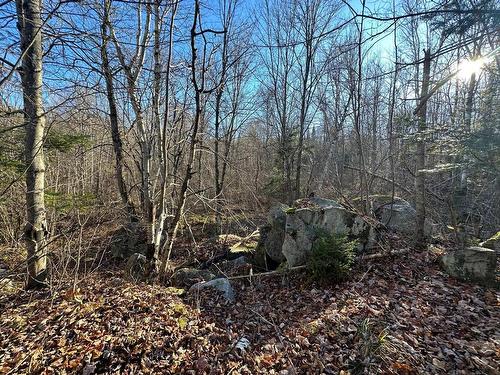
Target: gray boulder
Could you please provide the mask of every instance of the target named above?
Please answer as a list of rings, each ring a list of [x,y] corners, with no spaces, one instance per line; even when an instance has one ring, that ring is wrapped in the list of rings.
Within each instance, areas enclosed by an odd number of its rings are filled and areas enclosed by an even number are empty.
[[[257,255],[260,249],[265,249],[265,254],[275,262],[280,263],[285,259],[290,267],[304,264],[309,256],[313,243],[320,233],[337,234],[344,234],[358,239],[360,243],[359,247],[360,251],[374,240],[374,234],[372,229],[364,220],[335,201],[316,197],[297,200],[292,208],[282,205],[273,207],[268,216],[268,224],[261,229],[261,237],[257,251]]]
[[[346,235],[359,239],[359,250],[362,250],[370,241],[374,239],[373,233],[371,228],[363,219],[334,201],[316,197],[300,200],[295,203],[297,208],[288,210],[286,216],[285,236],[282,247],[282,253],[290,267],[301,265],[305,263],[311,251],[314,242],[320,233]]]
[[[198,293],[202,290],[207,289],[218,290],[216,291],[221,292],[225,299],[230,302],[235,302],[235,294],[230,282],[227,278],[218,278],[209,281],[205,281],[197,283],[191,286],[188,293],[198,292]]]
[[[139,222],[131,222],[124,226],[114,233],[113,243],[111,246],[111,253],[114,258],[124,259],[128,259],[136,253],[143,254],[147,253],[146,233],[145,235],[147,229],[142,226]]]
[[[250,265],[250,263],[245,256],[240,256],[240,257],[223,261],[217,264],[218,267],[223,270],[232,270],[237,268],[246,267]]]
[[[279,203],[271,208],[267,216],[267,224],[259,228],[260,238],[256,252],[265,257],[266,253],[268,257],[274,261],[279,263],[285,260],[281,250],[282,245],[284,240],[287,212],[290,208],[287,206]],[[265,263],[265,259],[262,259],[262,263]]]
[[[390,230],[409,236],[415,234],[416,218],[416,210],[410,203],[399,198],[393,202],[386,203],[377,207],[375,213],[378,219]],[[433,224],[428,220],[426,220],[424,230],[427,237],[431,236],[433,231]]]
[[[192,286],[192,285],[200,282],[209,281],[216,277],[213,273],[208,270],[203,270],[192,268],[183,268],[176,270],[171,279],[173,285],[177,287],[182,287],[187,288]]]
[[[480,247],[467,247],[469,248],[459,249],[453,252],[448,253],[442,256],[441,261],[444,271],[450,275],[459,279],[467,281],[472,281],[487,286],[496,286],[496,270],[497,256],[494,250]]]

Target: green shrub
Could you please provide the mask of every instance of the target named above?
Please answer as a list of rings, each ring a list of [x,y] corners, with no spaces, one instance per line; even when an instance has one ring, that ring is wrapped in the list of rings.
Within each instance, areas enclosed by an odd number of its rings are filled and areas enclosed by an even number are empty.
[[[307,265],[308,271],[311,277],[317,281],[329,281],[338,282],[347,279],[352,268],[355,256],[356,241],[349,241],[346,235],[335,235],[321,233],[312,245],[312,252]]]

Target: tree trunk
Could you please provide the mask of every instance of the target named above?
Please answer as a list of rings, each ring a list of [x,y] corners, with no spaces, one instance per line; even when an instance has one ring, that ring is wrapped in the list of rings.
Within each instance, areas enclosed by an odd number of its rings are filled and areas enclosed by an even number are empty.
[[[126,79],[126,87],[135,119],[138,135],[138,142],[140,150],[140,158],[139,169],[141,177],[141,182],[140,195],[143,214],[143,223],[146,228],[147,243],[152,245],[155,220],[155,209],[153,197],[154,194],[151,179],[152,138],[149,130],[144,120],[144,113],[137,83],[144,65],[147,43],[150,32],[150,25],[152,8],[150,2],[146,6],[146,11],[144,27],[141,32],[141,22],[138,26],[138,31],[143,37],[137,39],[137,47],[134,55],[128,64],[120,44],[117,39],[111,22],[107,23],[122,68]],[[139,6],[139,16],[141,11]]]
[[[427,113],[427,106],[430,76],[430,65],[431,63],[430,50],[425,50],[424,53],[423,72],[423,76],[419,107],[417,114],[418,127],[416,147],[416,166],[415,189],[416,221],[416,243],[419,245],[425,245],[425,221],[426,217],[425,206],[425,175],[423,171],[425,168],[425,149],[426,145],[425,139],[426,135],[425,134],[427,127],[426,121]]]
[[[156,225],[156,229],[154,236],[153,253],[149,260],[152,266],[151,270],[156,276],[160,271],[160,254],[162,242],[162,236],[167,216],[167,207],[166,202],[168,182],[168,155],[167,132],[169,118],[170,100],[170,69],[172,57],[173,41],[174,24],[178,3],[173,3],[171,11],[171,16],[169,29],[168,54],[166,64],[166,76],[165,109],[163,127],[161,133],[161,166],[161,184],[160,191],[159,214]],[[155,50],[160,48],[159,31],[157,36],[155,31]],[[159,2],[155,10],[156,17],[159,17]],[[159,51],[158,53],[158,65],[159,63]]]
[[[467,204],[468,198],[468,186],[467,182],[468,178],[467,161],[467,155],[463,155],[460,157],[461,167],[458,186],[455,192],[455,202],[456,206],[455,208],[460,224],[464,224],[467,220],[468,214]],[[471,132],[472,122],[473,102],[476,85],[476,75],[475,73],[471,75],[467,91],[465,106],[464,130],[468,137]]]
[[[360,175],[360,192],[364,199],[365,203],[364,209],[367,214],[370,210],[369,203],[369,184],[364,152],[363,146],[362,127],[362,98],[363,70],[362,72],[363,64],[362,43],[364,23],[364,18],[362,17],[360,22],[359,31],[357,51],[357,65],[356,90],[356,97],[354,111],[354,126],[356,141],[358,145]],[[366,1],[362,0],[362,15],[364,15],[366,3]]]
[[[306,97],[308,88],[309,74],[312,62],[312,50],[311,41],[310,39],[306,42],[307,56],[306,54],[305,70],[302,81],[301,101],[299,123],[299,133],[296,167],[295,179],[294,194],[294,199],[299,199],[301,196],[301,181],[302,161],[302,157],[304,141],[304,134],[306,126],[306,119],[308,107],[308,101]]]
[[[203,95],[206,91],[205,86],[205,65],[201,69],[202,73],[200,79],[202,83],[198,83],[197,70],[197,58],[198,58],[196,45],[197,27],[197,23],[200,10],[199,0],[195,0],[194,5],[194,13],[190,39],[191,45],[191,80],[194,87],[195,95],[195,112],[191,131],[186,165],[181,187],[179,191],[179,195],[175,213],[172,221],[170,225],[168,244],[168,251],[163,255],[161,272],[166,272],[168,269],[168,265],[173,247],[180,224],[180,221],[184,212],[189,185],[193,175],[193,166],[195,159],[195,152],[197,148],[198,141],[198,132],[203,109],[202,106]],[[205,55],[201,61],[205,62]]]
[[[24,105],[24,113],[26,124],[25,149],[25,158],[27,167],[26,176],[26,184],[27,222],[25,230],[25,237],[27,245],[27,257],[28,273],[27,288],[43,286],[47,275],[47,257],[46,240],[48,235],[44,202],[45,174],[45,165],[43,149],[45,122],[45,117],[42,100],[42,73],[43,69],[42,62],[43,53],[41,28],[42,24],[39,0],[17,0],[16,5],[21,45],[21,52],[26,51],[22,60],[22,69],[21,73]]]
[[[215,131],[214,138],[214,174],[215,196],[214,198],[215,202],[215,209],[216,229],[218,234],[220,234],[222,230],[222,203],[221,201],[222,187],[220,175],[220,161],[219,163],[220,155],[219,147],[220,139],[220,119],[221,103],[223,91],[223,87],[221,87],[216,91],[215,106],[215,122],[214,127]],[[223,56],[223,63],[224,65],[226,60]]]
[[[102,72],[104,76],[106,84],[106,92],[109,109],[109,114],[111,129],[111,133],[115,158],[115,169],[117,184],[121,199],[128,213],[131,220],[135,218],[135,211],[133,206],[129,199],[128,191],[124,177],[124,168],[123,145],[119,129],[118,114],[117,110],[112,70],[109,63],[109,59],[107,51],[107,47],[109,39],[108,29],[109,17],[109,10],[110,4],[109,0],[104,0],[104,10],[103,21],[101,27],[101,36],[102,40],[101,49],[101,64]]]

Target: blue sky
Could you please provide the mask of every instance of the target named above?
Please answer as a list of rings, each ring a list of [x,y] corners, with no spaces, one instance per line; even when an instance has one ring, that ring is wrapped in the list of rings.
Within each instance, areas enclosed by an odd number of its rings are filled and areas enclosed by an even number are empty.
[[[89,83],[98,79],[97,73],[91,71],[92,66],[87,66],[77,59],[76,52],[80,46],[76,45],[74,49],[66,47],[63,49],[56,46],[45,60],[45,84],[51,93],[46,98],[47,102],[56,103],[59,99],[58,91],[70,82],[88,76],[85,80]],[[89,10],[88,6],[82,13],[82,7],[78,4],[63,4],[59,10],[68,15],[54,18],[49,23],[65,31],[71,32],[71,26],[65,22],[71,21],[77,27],[98,33],[99,27],[95,12]],[[12,52],[6,54],[6,58],[11,61],[15,61],[17,52],[16,44],[18,36],[15,26],[15,12],[14,1],[3,6],[0,10],[0,17],[3,21],[3,26],[0,30],[0,50],[7,50]],[[379,56],[384,63],[391,64],[393,57],[393,37],[392,28],[365,45],[365,49],[369,51],[368,56]],[[203,23],[205,27],[219,28],[219,0],[204,0],[202,9]],[[242,20],[257,18],[264,0],[241,0],[239,8],[238,17]],[[191,22],[192,0],[182,0],[177,20],[178,27],[184,29],[182,39],[186,36]],[[130,14],[123,21],[117,24],[117,31],[120,39],[125,46],[128,42],[133,43],[133,34],[126,35],[125,33],[136,28],[131,20],[136,14]],[[366,2],[366,12],[382,15],[391,15],[392,1],[381,1],[370,0]],[[333,27],[352,16],[349,6],[357,12],[361,12],[361,0],[359,1],[349,1],[349,5],[343,4],[334,23]],[[390,22],[377,22],[365,19],[365,39],[389,26]],[[188,53],[188,44],[178,42],[175,48],[178,54]],[[7,99],[12,104],[18,107],[21,103],[19,95],[11,93]],[[117,12],[122,13],[131,7],[115,1]],[[47,11],[52,10],[57,2],[53,0],[43,2]],[[337,32],[340,34],[354,31],[352,24]],[[62,59],[64,54],[66,61],[76,57],[74,65],[69,67]],[[87,51],[85,57],[92,56],[98,56],[98,50]],[[87,36],[88,47],[92,48],[91,36]],[[398,6],[396,13],[401,14],[403,10]],[[115,13],[116,20],[121,18]]]

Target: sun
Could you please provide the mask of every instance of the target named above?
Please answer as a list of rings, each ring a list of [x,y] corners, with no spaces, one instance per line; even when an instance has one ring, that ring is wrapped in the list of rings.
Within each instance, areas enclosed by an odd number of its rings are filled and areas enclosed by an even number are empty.
[[[481,72],[484,66],[485,62],[485,60],[481,58],[477,58],[479,59],[471,60],[465,60],[460,63],[458,69],[458,74],[457,72],[458,77],[462,79],[466,79],[470,78],[473,74],[477,77]]]

